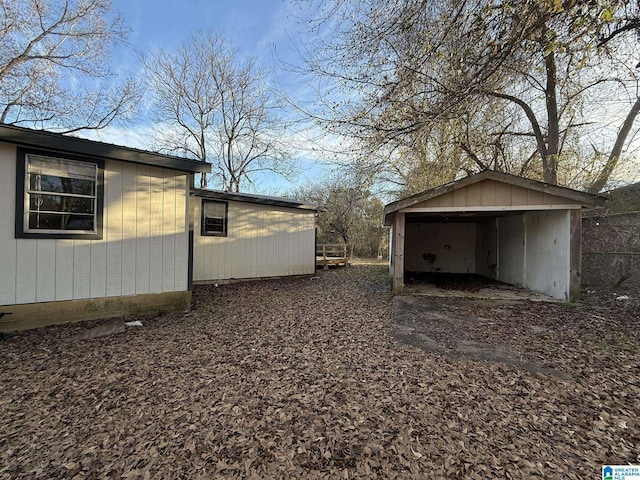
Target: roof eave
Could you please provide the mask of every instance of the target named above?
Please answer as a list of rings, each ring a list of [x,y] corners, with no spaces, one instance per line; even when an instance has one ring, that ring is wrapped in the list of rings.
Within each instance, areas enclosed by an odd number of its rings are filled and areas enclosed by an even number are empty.
[[[211,164],[191,159],[167,155],[80,138],[41,130],[34,130],[12,125],[0,125],[0,142],[6,142],[30,148],[44,149],[86,156],[111,159],[140,164],[156,166],[191,173],[207,173],[211,171]]]
[[[290,199],[263,196],[240,193],[227,192],[204,189],[194,189],[191,193],[195,196],[215,200],[233,201],[237,202],[258,204],[313,211],[317,212],[322,211],[326,211],[326,208],[322,206],[309,204]]]

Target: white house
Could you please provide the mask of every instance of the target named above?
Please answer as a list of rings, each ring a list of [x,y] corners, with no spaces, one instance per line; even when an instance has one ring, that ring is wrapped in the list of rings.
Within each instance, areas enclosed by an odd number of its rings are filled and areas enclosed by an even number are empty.
[[[604,204],[605,198],[578,191],[493,171],[485,171],[478,174],[431,189],[386,205],[384,211],[384,223],[392,227],[391,258],[391,273],[394,293],[403,293],[405,275],[412,272],[473,273],[508,283],[523,286],[561,300],[574,301],[579,297],[581,272],[581,230],[583,209],[591,209]]]
[[[316,218],[319,207],[289,199],[197,189],[192,193],[191,212],[194,236],[193,283],[222,282],[236,280],[313,274],[315,270],[315,237]]]
[[[0,331],[17,330],[70,321],[123,315],[135,313],[187,310],[190,303],[189,255],[190,249],[188,203],[192,174],[211,170],[205,163],[41,131],[0,124]]]

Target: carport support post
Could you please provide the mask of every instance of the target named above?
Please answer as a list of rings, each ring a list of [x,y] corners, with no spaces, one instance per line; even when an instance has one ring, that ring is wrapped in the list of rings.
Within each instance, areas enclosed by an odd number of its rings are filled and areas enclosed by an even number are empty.
[[[405,237],[405,213],[401,212],[396,212],[393,227],[393,270],[392,285],[393,293],[397,295],[403,293],[404,283],[404,259]]]
[[[570,256],[569,289],[569,302],[576,302],[579,300],[581,291],[581,250],[582,228],[582,213],[581,209],[569,210],[570,220],[570,239],[569,243],[570,247],[569,258]]]

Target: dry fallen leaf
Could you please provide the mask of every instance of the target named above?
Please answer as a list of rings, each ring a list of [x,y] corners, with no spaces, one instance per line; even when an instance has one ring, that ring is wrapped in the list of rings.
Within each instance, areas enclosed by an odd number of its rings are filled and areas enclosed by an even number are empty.
[[[431,353],[407,339],[408,345],[393,337],[392,299],[388,291],[388,272],[379,267],[353,267],[320,272],[317,279],[295,278],[195,288],[192,314],[139,318],[146,327],[88,341],[68,343],[63,340],[95,325],[95,321],[7,335],[0,345],[0,432],[0,479],[23,478],[424,478],[424,471],[437,478],[517,478],[549,476],[549,470],[567,479],[596,478],[603,463],[639,463],[640,459],[640,315],[630,307],[571,306],[552,304],[471,302],[453,298],[438,302],[436,310],[415,308],[412,319],[416,331],[443,352]],[[461,347],[489,346],[502,357],[500,361],[471,361],[463,357]]]

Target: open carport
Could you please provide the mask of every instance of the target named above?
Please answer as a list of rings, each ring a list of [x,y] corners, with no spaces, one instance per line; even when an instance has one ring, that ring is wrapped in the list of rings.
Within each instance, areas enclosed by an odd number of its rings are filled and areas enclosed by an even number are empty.
[[[564,301],[576,301],[580,293],[581,243],[582,210],[604,205],[605,198],[578,191],[494,171],[484,171],[478,174],[425,191],[389,204],[384,208],[384,223],[391,227],[391,257],[390,268],[394,293],[403,294],[406,277],[424,274],[475,274],[486,278],[524,287]]]

